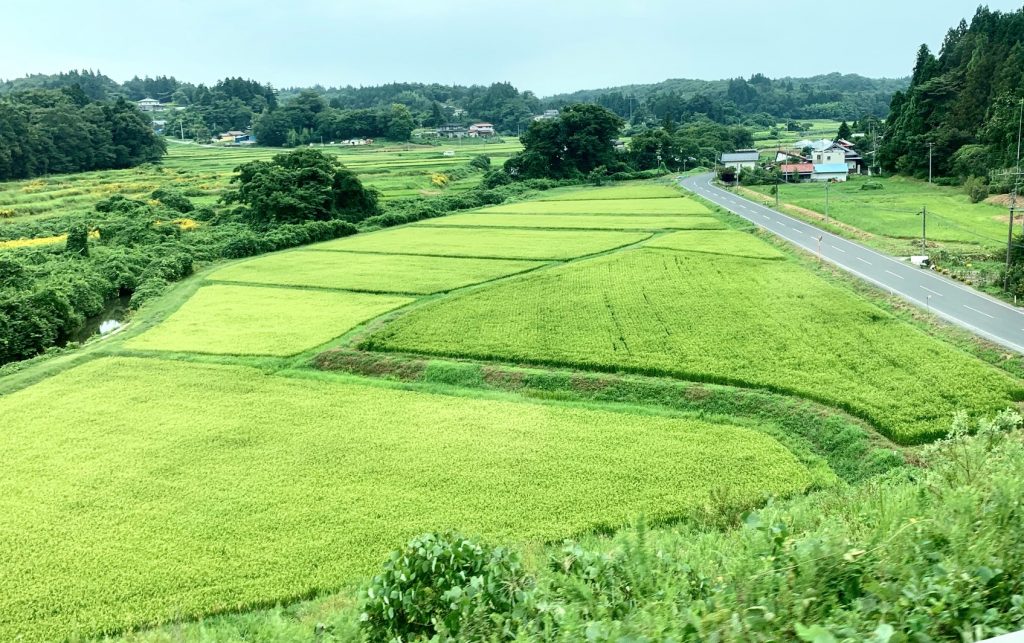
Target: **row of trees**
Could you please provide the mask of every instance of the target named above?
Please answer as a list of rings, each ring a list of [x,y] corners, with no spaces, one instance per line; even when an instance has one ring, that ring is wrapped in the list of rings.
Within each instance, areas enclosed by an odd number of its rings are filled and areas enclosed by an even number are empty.
[[[638,85],[600,90],[590,90],[555,96],[545,102],[555,108],[578,102],[591,102],[605,107],[635,124],[652,124],[664,121],[686,122],[702,116],[723,124],[754,123],[767,126],[782,120],[819,118],[850,119],[867,114],[883,117],[887,114],[890,100],[895,92],[906,88],[906,79],[870,79],[859,76],[834,73],[815,77],[771,79],[756,73],[748,79],[738,78],[723,81],[671,80],[649,85]]]
[[[164,141],[154,133],[149,118],[140,112],[134,104],[121,99],[102,102],[92,100],[76,85],[62,90],[37,89],[17,92],[0,97],[0,180],[27,178],[47,174],[130,167],[146,162],[158,161],[167,150]]]
[[[934,56],[925,44],[920,47],[908,90],[893,95],[887,136],[879,151],[879,161],[885,170],[924,177],[928,171],[928,152],[931,145],[934,174],[941,176],[986,176],[990,171],[1008,167],[1015,161],[1020,102],[1024,95],[1024,8],[1007,14],[980,6],[969,25],[964,21],[947,33],[938,56]]]
[[[704,118],[679,126],[669,120],[663,127],[645,129],[633,137],[625,150],[616,140],[625,124],[623,119],[608,109],[592,104],[573,104],[563,108],[558,118],[534,122],[521,137],[525,150],[508,160],[500,172],[512,180],[539,179],[578,180],[584,177],[599,181],[602,176],[657,169],[672,171],[712,164],[720,153],[753,144],[752,131],[740,126],[726,126]],[[493,183],[498,180],[492,172],[485,180]]]

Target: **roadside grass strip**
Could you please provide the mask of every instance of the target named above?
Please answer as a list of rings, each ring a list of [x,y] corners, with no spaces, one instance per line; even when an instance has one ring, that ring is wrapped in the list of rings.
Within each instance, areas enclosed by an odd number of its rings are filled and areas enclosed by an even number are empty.
[[[165,321],[144,333],[127,341],[125,346],[131,349],[220,354],[290,356],[315,347],[343,334],[363,322],[411,302],[413,298],[350,292],[334,292],[266,287],[223,285],[206,285],[201,288]]]
[[[656,237],[643,244],[646,247],[753,258],[758,259],[784,259],[786,255],[771,245],[748,233],[731,230],[709,230],[707,231],[695,231],[677,232]]]
[[[712,212],[704,205],[692,199],[678,196],[670,198],[613,199],[539,201],[531,200],[488,207],[483,211],[491,213],[538,214],[581,214],[588,215],[605,214],[618,215],[641,214],[686,215],[708,215]]]
[[[544,264],[536,261],[383,255],[343,252],[325,252],[313,250],[300,250],[267,255],[227,266],[211,274],[209,279],[217,281],[326,288],[383,293],[430,294],[466,286],[533,269]]]
[[[756,430],[686,419],[566,405],[449,396],[361,384],[354,380],[277,377],[248,367],[103,357],[0,399],[0,516],[0,640],[47,641],[72,639],[220,612],[251,609],[345,587],[372,573],[395,544],[428,530],[457,529],[499,543],[554,541],[593,529],[619,526],[641,515],[655,523],[715,505],[715,497],[741,503],[804,491],[811,477],[781,444]]]
[[[526,214],[506,214],[494,213],[490,210],[428,219],[412,225],[416,227],[431,226],[447,227],[451,226],[510,227],[560,229],[654,230],[675,229],[725,229],[724,224],[711,216],[683,216],[605,215],[589,216],[576,214],[558,215]]]
[[[938,436],[957,410],[989,416],[1024,398],[1021,382],[972,356],[897,319],[846,290],[822,280],[793,262],[640,249],[578,262],[454,298],[432,302],[387,325],[362,343],[365,348],[506,361],[561,365],[577,368],[673,375],[690,380],[755,387],[801,396],[839,407],[869,421],[896,441],[913,444]],[[473,333],[451,333],[450,328],[473,328]]]
[[[571,231],[508,229],[495,229],[484,232],[461,228],[429,228],[402,227],[373,233],[356,235],[319,244],[310,248],[317,250],[333,250],[472,257],[544,260],[563,260],[609,250],[639,242],[650,235],[643,233],[604,231]]]
[[[664,198],[681,197],[681,191],[668,185],[645,182],[639,182],[604,187],[568,188],[556,188],[545,192],[535,200],[544,201],[589,200],[613,199],[611,200],[654,198]]]

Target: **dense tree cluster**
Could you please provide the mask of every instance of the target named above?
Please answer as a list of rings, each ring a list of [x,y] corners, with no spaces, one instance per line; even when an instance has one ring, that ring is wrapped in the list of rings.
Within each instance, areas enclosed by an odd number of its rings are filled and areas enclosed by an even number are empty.
[[[406,106],[398,103],[379,108],[346,109],[331,107],[323,97],[311,90],[306,90],[291,98],[280,107],[263,113],[254,123],[254,132],[260,144],[268,146],[294,146],[317,142],[338,141],[353,138],[386,138],[392,140],[408,140],[416,124],[413,116]]]
[[[224,203],[238,203],[247,206],[242,211],[243,219],[255,227],[264,228],[283,223],[301,223],[307,221],[325,221],[337,219],[356,222],[378,213],[379,193],[373,189],[364,187],[355,173],[345,167],[336,156],[329,156],[314,148],[303,148],[287,153],[277,154],[269,161],[258,160],[241,165],[232,179],[237,188],[224,196]]]
[[[277,98],[274,90],[268,85],[261,84],[256,81],[239,78],[228,78],[218,82],[212,87],[179,84],[170,97],[176,105],[185,109],[165,112],[162,117],[166,122],[164,130],[169,135],[176,135],[205,142],[218,133],[232,130],[247,131],[259,115],[277,106]]]
[[[146,162],[158,161],[165,152],[165,142],[154,133],[149,117],[140,112],[135,105],[122,99],[106,102],[93,101],[76,85],[59,90],[37,89],[17,92],[0,97],[0,180],[27,178],[47,174],[130,167]]]
[[[991,170],[1008,167],[1016,158],[1017,128],[1021,101],[1024,92],[1024,8],[1007,14],[980,6],[969,25],[964,21],[948,32],[936,58],[925,44],[919,48],[909,89],[893,96],[887,134],[879,153],[881,164],[886,170],[922,176],[928,172],[928,145],[932,145],[934,174],[960,177],[985,176]]]
[[[524,148],[522,152],[505,163],[505,172],[514,179],[547,178],[560,179],[581,177],[599,168],[609,168],[618,164],[613,142],[624,124],[623,120],[610,111],[596,105],[576,104],[564,108],[558,119],[535,121],[521,137]]]

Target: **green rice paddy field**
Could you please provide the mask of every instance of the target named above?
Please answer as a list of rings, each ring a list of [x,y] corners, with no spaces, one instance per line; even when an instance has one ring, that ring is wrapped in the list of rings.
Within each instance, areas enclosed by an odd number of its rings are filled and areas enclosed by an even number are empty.
[[[835,418],[844,410],[862,419],[873,443],[893,454],[896,442],[917,443],[938,435],[956,410],[989,415],[1024,398],[1022,382],[806,269],[801,261],[663,184],[551,191],[526,208],[490,208],[211,267],[147,305],[124,331],[0,379],[0,640],[50,641],[117,633],[224,612],[243,611],[352,587],[376,571],[384,554],[424,530],[458,529],[500,543],[536,544],[619,526],[641,515],[661,522],[712,510],[722,501],[750,507],[766,497],[801,493],[822,479],[807,465],[807,441],[760,414],[724,415],[714,409],[686,415],[651,399],[621,404],[584,397],[555,402],[444,379],[433,384],[326,372],[312,367],[311,357],[332,346],[367,357],[427,361],[432,369],[450,368],[452,357],[531,366],[646,374],[659,381],[692,380],[774,392],[797,405],[823,401],[822,416]]]

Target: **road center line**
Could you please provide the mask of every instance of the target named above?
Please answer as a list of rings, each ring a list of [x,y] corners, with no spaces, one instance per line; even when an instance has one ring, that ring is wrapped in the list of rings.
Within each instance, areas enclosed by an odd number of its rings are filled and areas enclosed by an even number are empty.
[[[831,248],[843,253],[846,253],[847,251],[834,245],[830,244],[829,244]]]
[[[871,262],[867,261],[868,260],[861,258],[863,257],[856,256],[855,258],[860,261],[866,264],[871,265],[872,265]]]
[[[902,280],[906,278],[900,275],[889,270],[885,270],[885,272]]]
[[[943,295],[942,294],[928,288],[924,286],[921,286],[921,288],[930,293],[936,296],[942,297]]]
[[[993,319],[995,318],[994,316],[979,310],[968,305],[964,304],[964,307],[975,312],[986,316]]]

